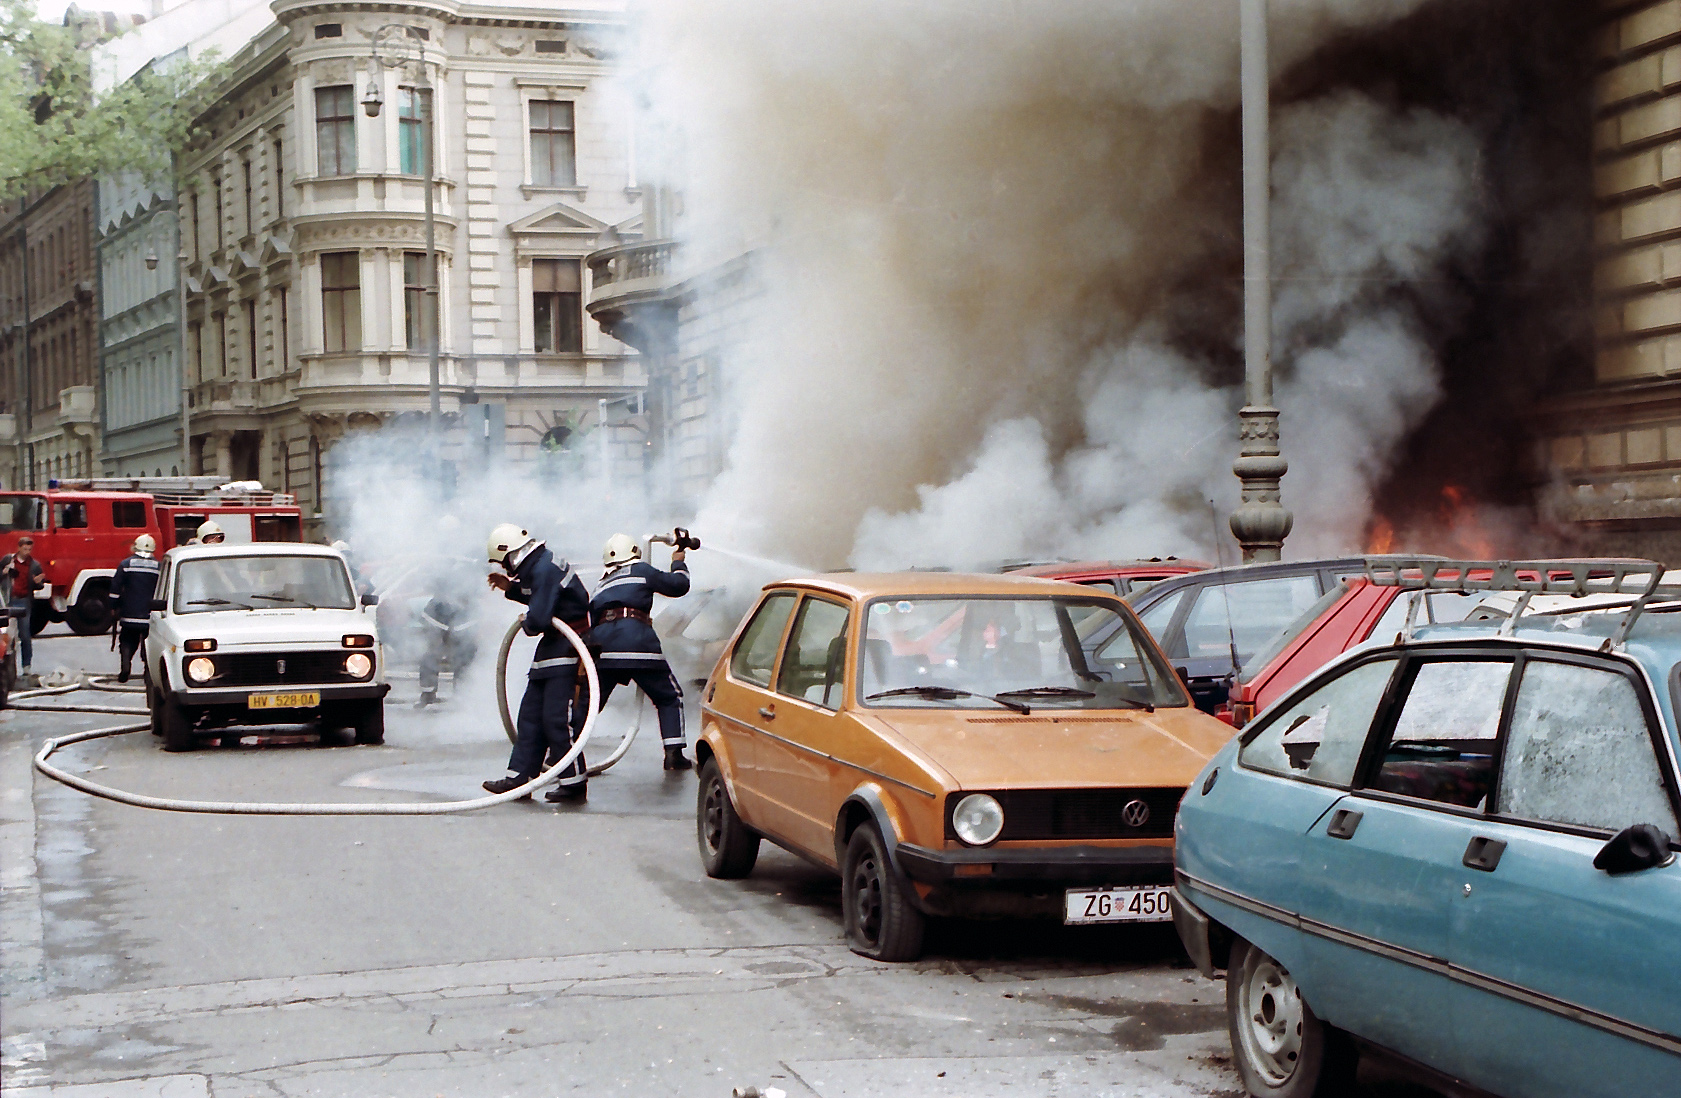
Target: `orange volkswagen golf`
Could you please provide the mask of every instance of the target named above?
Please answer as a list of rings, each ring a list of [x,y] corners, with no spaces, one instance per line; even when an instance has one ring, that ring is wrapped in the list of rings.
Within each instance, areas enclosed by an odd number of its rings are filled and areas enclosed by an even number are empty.
[[[697,817],[698,846],[709,876],[732,879],[750,874],[763,838],[842,874],[845,927],[853,950],[881,960],[908,960],[920,955],[926,916],[1056,915],[1071,923],[1170,921],[1174,815],[1187,785],[1232,734],[1231,727],[1196,710],[1151,637],[1119,598],[1049,580],[945,573],[812,576],[768,586],[725,650],[705,687]]]

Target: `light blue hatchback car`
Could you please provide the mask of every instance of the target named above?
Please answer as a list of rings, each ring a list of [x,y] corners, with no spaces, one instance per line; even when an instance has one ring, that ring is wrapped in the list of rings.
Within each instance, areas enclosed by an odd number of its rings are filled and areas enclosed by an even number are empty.
[[[1345,654],[1260,716],[1214,758],[1181,802],[1176,831],[1175,923],[1194,961],[1209,976],[1224,968],[1234,1060],[1251,1095],[1291,1098],[1337,1093],[1364,1052],[1402,1061],[1453,1090],[1518,1098],[1674,1098],[1681,1095],[1681,772],[1677,714],[1681,696],[1681,593],[1658,587],[1662,566],[1627,561],[1413,562],[1374,569],[1373,582],[1423,589],[1522,591],[1510,618],[1421,626]],[[1531,597],[1567,604],[1530,612]],[[1550,596],[1595,594],[1578,602]]]

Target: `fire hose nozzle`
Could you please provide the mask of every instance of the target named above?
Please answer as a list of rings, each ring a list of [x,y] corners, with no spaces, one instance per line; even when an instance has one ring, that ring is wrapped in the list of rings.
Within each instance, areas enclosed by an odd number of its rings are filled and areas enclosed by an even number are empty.
[[[700,539],[692,536],[687,528],[676,527],[673,532],[672,543],[677,549],[686,550],[697,550],[702,547]]]

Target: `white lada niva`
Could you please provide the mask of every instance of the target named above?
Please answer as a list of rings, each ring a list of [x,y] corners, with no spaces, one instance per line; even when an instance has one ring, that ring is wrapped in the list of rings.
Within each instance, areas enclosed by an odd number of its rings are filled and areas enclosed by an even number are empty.
[[[388,691],[373,611],[377,596],[358,596],[345,558],[333,548],[296,543],[186,545],[167,552],[152,605],[145,654],[152,728],[170,751],[190,750],[199,738],[222,737],[237,726],[317,725],[324,738],[348,728],[358,744],[381,744],[384,736],[383,700]]]

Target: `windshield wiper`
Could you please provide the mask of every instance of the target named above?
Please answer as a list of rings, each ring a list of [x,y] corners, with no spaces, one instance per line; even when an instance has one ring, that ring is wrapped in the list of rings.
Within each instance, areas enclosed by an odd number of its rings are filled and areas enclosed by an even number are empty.
[[[186,605],[238,606],[245,609],[254,609],[250,605],[214,597],[190,600]]]
[[[1010,701],[1000,696],[987,695],[941,686],[928,685],[897,688],[868,695],[864,700],[875,700],[898,696],[918,696],[939,700],[953,700],[961,698],[977,697],[992,701],[1001,706],[1025,715],[1031,713],[1030,707],[1023,703]]]
[[[1037,687],[1005,691],[999,693],[999,697],[1014,697],[1018,696],[1039,697],[1096,698],[1095,692],[1073,687],[1059,686],[1041,686]]]
[[[259,599],[290,602],[296,602],[297,600],[289,596],[274,594],[253,594],[248,597],[255,599]]]

